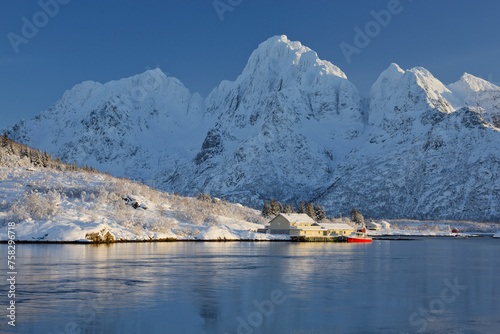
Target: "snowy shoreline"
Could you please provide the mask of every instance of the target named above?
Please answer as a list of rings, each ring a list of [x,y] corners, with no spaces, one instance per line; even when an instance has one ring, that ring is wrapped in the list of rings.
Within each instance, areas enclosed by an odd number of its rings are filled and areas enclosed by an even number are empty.
[[[231,242],[298,242],[285,235],[273,235],[277,238],[261,239],[178,239],[174,238],[158,239],[126,240],[118,240],[111,242],[93,242],[87,239],[77,240],[58,241],[42,240],[15,240],[16,244],[64,244],[95,245],[124,244],[122,243],[159,243],[182,242],[221,242],[219,243]],[[454,238],[456,234],[374,234],[367,233],[375,240],[385,240],[389,241],[408,240],[414,240],[432,238]],[[470,238],[494,238],[499,233],[476,233],[474,234],[465,234]],[[7,244],[8,240],[0,240],[0,244]]]
[[[397,240],[400,238],[453,238],[456,236],[452,235],[437,235],[421,234],[423,235],[417,234],[393,234],[377,235],[373,235],[367,234],[370,236],[375,240]],[[477,233],[479,234],[463,234],[465,235],[469,238],[493,238],[495,234],[496,233],[481,233],[483,234]]]
[[[250,239],[232,239],[222,240],[214,239],[210,240],[194,239],[160,239],[156,240],[121,240],[108,243],[103,242],[99,243],[93,242],[89,240],[65,241],[48,241],[26,240],[16,240],[15,243],[18,244],[67,244],[90,245],[107,245],[114,244],[137,243],[168,243],[189,242],[193,242],[197,243],[202,242],[222,242],[220,243],[229,242],[292,242],[292,239],[264,239],[260,240]],[[0,244],[8,244],[8,241],[4,240],[0,240]]]

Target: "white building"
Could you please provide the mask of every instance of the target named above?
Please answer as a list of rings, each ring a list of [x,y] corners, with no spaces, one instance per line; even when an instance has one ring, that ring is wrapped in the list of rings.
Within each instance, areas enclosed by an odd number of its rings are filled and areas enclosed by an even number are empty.
[[[381,221],[377,224],[380,224],[383,229],[390,229],[391,227],[390,223],[389,223],[386,221]]]
[[[381,230],[381,225],[372,221],[369,221],[365,223],[366,228],[370,230]]]

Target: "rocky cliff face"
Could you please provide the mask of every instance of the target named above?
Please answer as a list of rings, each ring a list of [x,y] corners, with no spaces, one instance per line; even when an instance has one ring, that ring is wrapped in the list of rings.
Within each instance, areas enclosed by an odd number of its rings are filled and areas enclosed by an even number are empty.
[[[149,71],[141,75],[104,84],[85,82],[69,91],[51,108],[30,121],[17,124],[7,132],[14,139],[61,156],[65,160],[92,165],[119,175],[145,180],[154,179],[162,189],[193,195],[202,191],[258,207],[264,199],[274,198],[284,201],[316,200],[322,202],[330,215],[347,214],[354,205],[369,217],[390,217],[500,220],[500,128],[500,87],[465,73],[458,82],[446,86],[421,67],[405,71],[393,64],[382,73],[371,89],[369,98],[363,99],[356,88],[339,68],[318,58],[316,53],[298,42],[289,41],[285,36],[276,36],[264,42],[254,51],[241,75],[233,82],[224,81],[205,99],[188,91],[177,79],[165,76],[160,70]]]

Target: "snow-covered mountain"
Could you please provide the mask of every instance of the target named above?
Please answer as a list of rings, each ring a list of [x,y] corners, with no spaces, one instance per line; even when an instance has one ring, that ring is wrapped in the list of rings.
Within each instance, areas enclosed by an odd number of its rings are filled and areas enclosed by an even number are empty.
[[[17,124],[7,132],[14,139],[59,155],[62,159],[91,165],[118,175],[145,180],[154,179],[161,188],[189,195],[202,191],[258,207],[264,199],[274,198],[284,201],[316,200],[322,202],[330,215],[347,214],[354,205],[369,217],[437,218],[491,220],[500,220],[500,152],[500,87],[466,73],[458,82],[446,86],[425,69],[417,68],[405,71],[394,63],[382,73],[371,89],[369,98],[364,99],[342,71],[330,62],[319,59],[314,51],[283,36],[276,36],[262,43],[252,54],[241,75],[234,82],[224,81],[205,99],[189,92],[177,79],[166,76],[158,69],[129,78],[104,84],[85,82],[68,91],[54,106],[30,121]]]
[[[423,68],[416,68],[406,71],[393,64],[378,77],[370,92],[369,125],[367,129],[367,140],[348,156],[336,170],[330,188],[317,198],[328,208],[334,208],[341,212],[346,212],[353,206],[363,209],[365,216],[380,217],[444,218],[463,219],[496,220],[500,219],[500,129],[488,122],[499,114],[495,106],[500,89],[482,80],[466,74],[456,83],[445,86]],[[489,89],[481,91],[480,84]],[[470,102],[473,98],[476,103],[473,107]]]
[[[261,204],[264,199],[273,198],[289,201],[310,198],[327,186],[336,167],[346,153],[346,148],[355,144],[363,130],[363,114],[361,98],[355,86],[347,80],[345,75],[339,68],[328,62],[320,60],[315,52],[297,42],[291,42],[284,36],[278,36],[263,43],[252,54],[242,74],[233,82],[223,82],[207,97],[207,114],[216,117],[195,159],[169,179],[169,188],[189,189],[192,193],[206,191],[234,200],[256,205]]]
[[[64,161],[77,162],[81,164],[88,164],[110,172],[114,175],[146,180],[153,179],[158,172],[171,173],[181,161],[193,159],[207,130],[207,125],[203,124],[204,100],[199,94],[191,94],[178,79],[166,76],[159,68],[129,78],[102,84],[95,82],[84,82],[65,92],[62,98],[53,106],[28,122],[19,122],[8,133],[13,137],[24,143],[58,155]]]

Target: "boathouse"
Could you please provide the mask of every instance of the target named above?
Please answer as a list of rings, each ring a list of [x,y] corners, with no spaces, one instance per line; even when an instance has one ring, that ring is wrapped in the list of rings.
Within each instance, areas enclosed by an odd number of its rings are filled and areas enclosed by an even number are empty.
[[[354,230],[351,226],[343,223],[318,223],[316,222],[306,214],[280,214],[270,221],[269,228],[269,233],[274,234],[285,234],[298,237],[334,237],[350,235]]]
[[[290,229],[305,228],[317,229],[321,227],[311,218],[306,214],[287,214],[281,213],[269,222],[270,234],[290,234]]]
[[[345,223],[323,223],[319,224],[327,231],[327,236],[347,236],[354,232],[354,228],[351,226]]]

